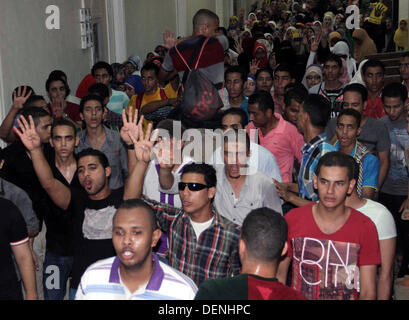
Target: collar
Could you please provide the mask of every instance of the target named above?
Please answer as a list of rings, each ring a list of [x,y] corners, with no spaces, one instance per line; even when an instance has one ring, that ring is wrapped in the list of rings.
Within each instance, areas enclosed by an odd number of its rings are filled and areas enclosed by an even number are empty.
[[[106,140],[104,144],[107,143],[110,145],[112,145],[113,141],[113,131],[108,128],[103,124],[102,125],[102,126],[105,131],[106,136]],[[88,142],[90,144],[88,137],[87,130],[86,128],[79,133],[80,141],[84,143]]]
[[[351,153],[350,152],[350,156],[354,157],[355,155],[358,142],[357,139],[354,147]],[[339,151],[340,149],[339,140],[337,140],[334,145],[335,148]]]
[[[213,205],[212,206],[212,213],[214,214],[212,223],[209,228],[215,227],[218,226],[222,226],[221,223],[222,222],[221,219],[220,215],[219,215]],[[190,214],[186,213],[182,208],[183,212],[182,218],[183,218],[185,223],[191,222],[190,221],[189,215]]]
[[[154,270],[152,275],[146,287],[146,290],[157,291],[160,289],[163,280],[165,275],[164,272],[159,263],[159,260],[156,254],[152,253],[152,258],[154,262]],[[109,280],[110,283],[115,283],[119,284],[120,282],[120,276],[119,271],[120,261],[118,255],[114,260],[112,264]]]
[[[309,143],[305,144],[303,148],[302,147],[302,152],[308,152],[315,148],[315,147],[321,143],[326,140],[326,133],[324,132],[319,135],[318,135],[312,139]]]

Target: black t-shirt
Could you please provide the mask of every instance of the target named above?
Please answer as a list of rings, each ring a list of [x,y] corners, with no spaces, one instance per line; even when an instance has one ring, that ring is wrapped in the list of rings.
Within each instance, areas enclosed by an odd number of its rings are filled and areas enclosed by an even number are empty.
[[[42,187],[35,172],[31,159],[30,159],[24,146],[21,141],[16,141],[2,151],[2,157],[5,161],[1,170],[3,178],[19,187],[25,191],[32,201],[34,210],[39,220],[41,230],[44,215],[48,209],[48,196],[46,192]],[[50,144],[45,144],[43,148],[44,153],[47,159],[52,151]]]
[[[112,191],[108,197],[102,200],[91,200],[83,189],[71,188],[71,200],[67,211],[72,215],[73,238],[74,258],[72,272],[71,288],[77,289],[83,274],[90,265],[99,260],[114,256],[116,255],[112,242],[112,219],[117,209],[123,201],[124,188],[122,187]]]
[[[0,300],[15,300],[22,299],[21,287],[19,285],[16,272],[12,258],[12,252],[11,245],[20,245],[26,241],[28,241],[28,237],[26,225],[22,216],[18,208],[10,201],[0,197]]]
[[[73,256],[72,245],[72,216],[54,204],[54,202],[48,197],[49,205],[49,209],[44,216],[44,220],[46,225],[46,249],[53,253],[62,256]],[[53,153],[51,158],[47,159],[50,165],[54,177],[69,188],[75,188],[82,189],[76,172],[70,184],[55,165],[55,157]]]

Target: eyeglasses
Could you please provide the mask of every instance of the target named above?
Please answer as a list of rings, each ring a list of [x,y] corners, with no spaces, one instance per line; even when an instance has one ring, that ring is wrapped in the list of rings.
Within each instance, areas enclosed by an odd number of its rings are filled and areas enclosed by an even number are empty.
[[[178,190],[181,191],[185,190],[186,186],[187,186],[190,191],[198,191],[202,190],[206,188],[209,188],[209,186],[203,184],[197,183],[189,183],[179,182],[178,185]]]
[[[322,78],[319,76],[307,76],[306,79],[309,80],[319,80]]]

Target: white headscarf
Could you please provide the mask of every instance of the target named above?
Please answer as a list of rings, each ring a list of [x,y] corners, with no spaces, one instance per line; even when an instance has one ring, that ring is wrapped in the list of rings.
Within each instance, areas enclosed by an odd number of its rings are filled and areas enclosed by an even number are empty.
[[[314,72],[320,75],[321,79],[321,83],[323,80],[323,76],[322,69],[319,65],[315,64],[312,64],[306,68],[306,71],[303,78],[302,83],[308,91],[309,89],[307,84],[307,80],[306,77],[312,72]]]
[[[350,83],[359,83],[365,86],[366,87],[364,80],[363,82],[362,68],[364,64],[368,61],[368,59],[364,59],[359,65],[358,71],[356,72],[354,77],[352,79]]]
[[[350,49],[348,45],[345,41],[339,41],[329,50],[334,54],[339,55],[343,55],[347,57],[346,60],[347,71],[349,75],[350,79],[352,79],[356,72],[356,60],[351,57],[350,54]]]

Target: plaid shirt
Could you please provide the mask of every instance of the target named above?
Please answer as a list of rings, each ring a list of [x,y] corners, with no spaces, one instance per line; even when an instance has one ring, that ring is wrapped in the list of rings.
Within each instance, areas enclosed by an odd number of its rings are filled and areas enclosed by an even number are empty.
[[[144,201],[151,206],[155,213],[159,222],[160,227],[167,232],[169,240],[169,261],[170,265],[190,277],[199,286],[205,279],[224,278],[231,276],[238,275],[240,271],[240,264],[238,250],[238,244],[240,233],[238,226],[220,215],[213,208],[214,219],[210,227],[203,231],[198,240],[197,239],[188,215],[183,209],[173,207],[144,197]]]
[[[305,144],[302,150],[302,161],[298,178],[299,186],[300,197],[312,201],[318,201],[318,194],[314,191],[313,182],[313,175],[314,175],[316,166],[321,156],[322,156],[329,152],[336,151],[335,147],[326,141],[326,133],[321,133],[321,134],[312,139],[309,143]]]

